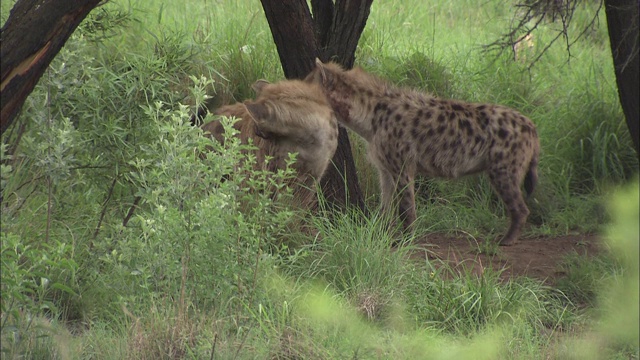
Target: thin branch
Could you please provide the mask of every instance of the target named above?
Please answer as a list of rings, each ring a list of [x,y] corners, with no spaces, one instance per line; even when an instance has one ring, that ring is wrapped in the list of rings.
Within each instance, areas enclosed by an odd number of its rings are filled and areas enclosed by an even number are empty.
[[[97,238],[101,225],[106,214],[107,208],[108,203],[111,198],[112,197],[115,186],[119,177],[119,174],[116,174],[112,182],[106,197],[103,203],[101,214],[97,225],[94,232],[92,241],[93,240]]]
[[[578,5],[581,0],[523,0],[514,6],[518,9],[512,20],[512,24],[510,30],[491,43],[482,46],[484,53],[492,52],[496,53],[496,60],[505,50],[510,49],[513,53],[515,61],[517,58],[517,50],[518,44],[533,34],[545,20],[549,22],[560,22],[561,28],[556,36],[548,42],[527,66],[529,72],[554,43],[562,37],[565,41],[567,56],[567,63],[572,58],[571,47],[586,34],[588,30],[592,28],[598,19],[600,11],[603,7],[603,0],[600,0],[595,14],[590,21],[580,32],[574,39],[569,36],[569,28]],[[533,25],[527,25],[533,21]]]
[[[123,227],[126,227],[129,221],[133,215],[135,210],[137,207],[141,199],[141,197],[140,196],[136,196],[133,203],[124,219],[123,220]]]

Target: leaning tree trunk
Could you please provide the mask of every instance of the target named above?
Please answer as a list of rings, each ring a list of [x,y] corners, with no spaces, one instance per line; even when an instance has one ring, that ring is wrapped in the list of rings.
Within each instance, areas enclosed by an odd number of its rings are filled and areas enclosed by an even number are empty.
[[[76,28],[89,12],[99,4],[101,0],[68,0],[64,1],[48,0],[18,0],[12,9],[9,18],[0,31],[0,97],[1,101],[0,120],[0,134],[4,133],[11,124],[20,110],[24,102],[50,63]]]
[[[639,38],[639,21],[638,17],[640,12],[638,1],[620,0],[605,0],[605,8],[611,47],[620,101],[636,152],[640,158],[639,140],[640,136],[639,129],[640,120],[639,107],[640,97],[638,85],[639,81],[639,51],[640,47]]]
[[[324,61],[334,60],[349,68],[353,66],[357,44],[367,19],[372,0],[337,0],[335,7],[332,0],[311,0],[315,15],[313,19],[306,2],[297,0],[261,0],[278,52],[285,76],[289,78],[304,78],[314,67],[316,56]],[[329,167],[321,182],[322,191],[329,205],[340,207],[354,206],[365,211],[363,196],[361,191],[346,129],[340,126],[337,150],[332,160],[334,166]]]

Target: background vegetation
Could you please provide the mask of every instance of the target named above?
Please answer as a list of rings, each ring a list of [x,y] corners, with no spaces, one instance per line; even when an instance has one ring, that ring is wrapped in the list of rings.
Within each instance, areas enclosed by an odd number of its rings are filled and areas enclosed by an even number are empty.
[[[409,260],[410,245],[389,251],[393,237],[375,211],[366,220],[357,214],[341,214],[331,222],[323,215],[300,214],[285,206],[286,189],[270,196],[292,173],[276,175],[232,170],[241,158],[241,145],[231,140],[205,161],[195,156],[213,144],[188,123],[191,111],[210,95],[218,105],[251,97],[250,85],[261,77],[275,82],[284,76],[259,2],[194,0],[178,2],[117,0],[95,10],[68,42],[28,100],[16,125],[2,138],[2,270],[1,329],[3,358],[81,359],[258,358],[586,358],[638,358],[638,200],[638,164],[619,105],[605,23],[602,18],[571,46],[570,56],[559,42],[528,72],[527,64],[559,30],[552,22],[535,32],[531,47],[497,57],[482,52],[482,47],[503,33],[517,9],[504,1],[375,1],[356,56],[359,65],[390,80],[447,97],[504,104],[520,110],[537,124],[542,144],[540,184],[531,202],[531,224],[524,236],[598,232],[607,235],[606,251],[595,260],[577,256],[567,260],[569,277],[554,288],[527,277],[501,281],[496,270],[481,275],[460,274],[434,262]],[[508,225],[500,205],[482,176],[453,182],[430,180],[419,185],[430,201],[419,199],[420,228],[426,231],[463,231],[484,239],[494,239]],[[378,204],[376,172],[366,163],[361,142],[355,140],[354,149],[370,207]],[[587,0],[575,13],[571,31],[577,35],[589,24],[598,6]],[[634,184],[610,202],[612,192],[628,181]],[[2,0],[3,24],[13,2]]]

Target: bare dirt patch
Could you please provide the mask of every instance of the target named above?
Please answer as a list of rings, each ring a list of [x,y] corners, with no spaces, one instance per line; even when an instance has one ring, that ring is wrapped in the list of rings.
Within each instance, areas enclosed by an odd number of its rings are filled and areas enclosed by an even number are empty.
[[[539,279],[550,285],[554,284],[557,279],[566,275],[560,266],[563,260],[573,253],[581,255],[593,256],[602,250],[601,239],[598,235],[588,234],[546,237],[536,237],[520,239],[514,246],[505,247],[487,247],[495,250],[493,254],[481,253],[480,248],[488,248],[482,245],[484,241],[461,235],[461,236],[433,233],[425,236],[415,244],[418,249],[413,252],[412,257],[419,258],[438,259],[449,264],[451,268],[459,272],[465,272],[469,271],[480,276],[488,267],[497,270],[502,270],[501,279],[507,279],[519,276],[526,276]]]

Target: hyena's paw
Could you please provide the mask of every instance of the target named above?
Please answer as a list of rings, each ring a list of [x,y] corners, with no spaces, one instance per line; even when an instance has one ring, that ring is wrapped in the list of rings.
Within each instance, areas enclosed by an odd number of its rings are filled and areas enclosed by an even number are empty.
[[[512,246],[516,244],[517,243],[517,239],[512,237],[510,238],[504,237],[500,240],[499,245],[502,246]]]

